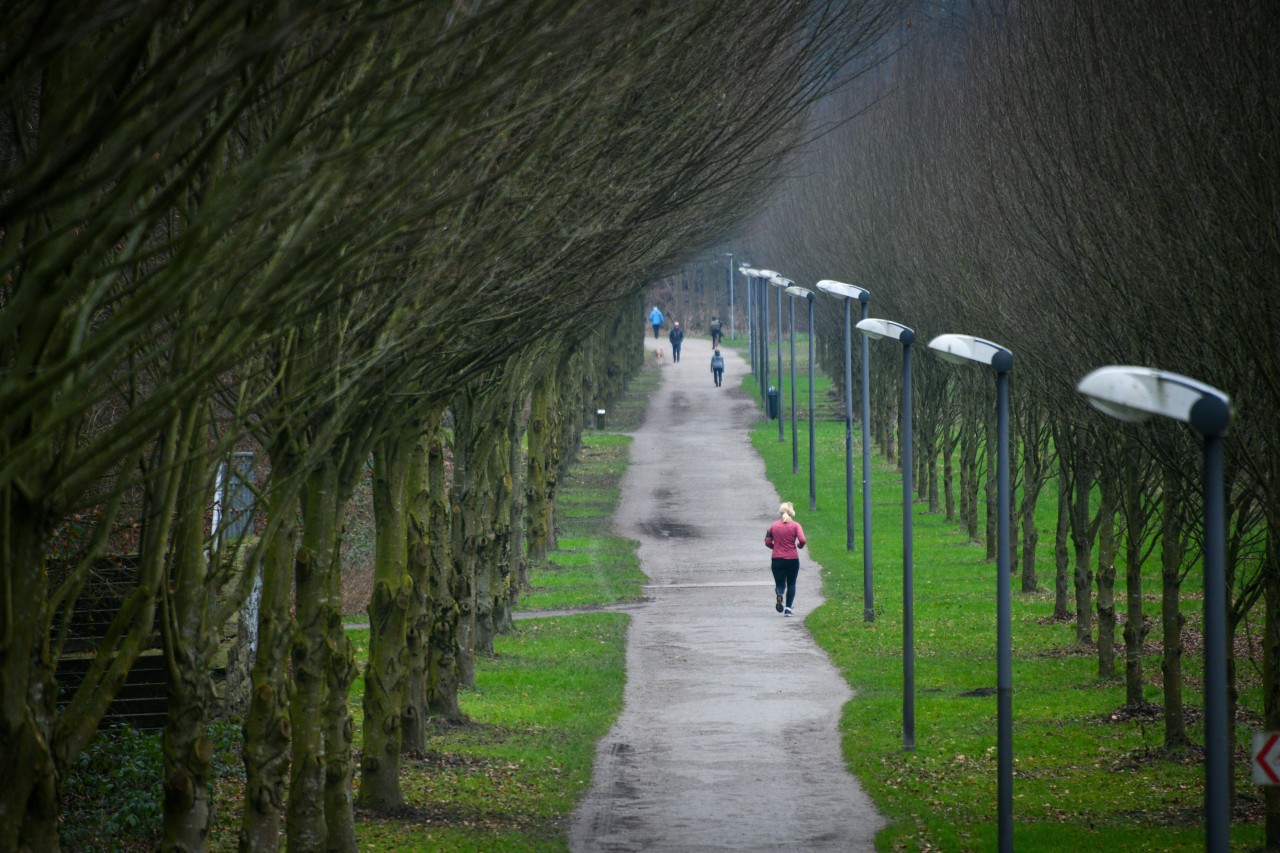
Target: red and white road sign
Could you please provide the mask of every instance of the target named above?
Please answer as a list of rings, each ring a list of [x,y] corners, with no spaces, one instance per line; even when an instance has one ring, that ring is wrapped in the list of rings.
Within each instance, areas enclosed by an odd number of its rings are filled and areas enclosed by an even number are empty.
[[[1252,736],[1251,763],[1252,779],[1255,784],[1269,786],[1280,785],[1280,732],[1254,732]]]

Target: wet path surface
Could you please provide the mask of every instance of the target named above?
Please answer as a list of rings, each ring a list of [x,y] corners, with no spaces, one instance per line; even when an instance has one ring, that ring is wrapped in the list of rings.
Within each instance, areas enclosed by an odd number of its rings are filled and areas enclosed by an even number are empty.
[[[625,707],[617,723],[599,745],[591,789],[573,817],[572,851],[725,850],[873,850],[872,838],[884,822],[842,762],[837,722],[850,691],[803,625],[804,616],[818,604],[818,568],[803,551],[794,618],[776,614],[764,532],[775,517],[779,499],[749,441],[748,431],[758,417],[756,405],[737,386],[747,364],[727,349],[725,385],[716,389],[709,370],[710,346],[706,339],[686,339],[681,362],[665,366],[662,385],[650,403],[644,426],[636,433],[615,525],[619,534],[638,540],[641,566],[651,580],[647,603],[630,609]],[[783,496],[796,504],[802,525],[808,494]]]

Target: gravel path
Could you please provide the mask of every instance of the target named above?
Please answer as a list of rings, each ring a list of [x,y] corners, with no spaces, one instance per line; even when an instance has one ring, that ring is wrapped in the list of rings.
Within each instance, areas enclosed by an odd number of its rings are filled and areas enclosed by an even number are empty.
[[[619,534],[638,540],[641,566],[650,579],[650,601],[634,608],[628,636],[625,707],[615,726],[599,744],[590,791],[573,816],[570,841],[572,851],[773,850],[783,845],[806,851],[869,850],[883,819],[842,762],[837,722],[850,690],[804,626],[804,616],[819,604],[818,567],[804,551],[793,619],[776,613],[763,535],[780,501],[747,434],[759,411],[737,384],[749,367],[727,349],[725,386],[715,388],[709,370],[711,348],[707,339],[686,339],[681,363],[668,365],[634,441],[615,526]],[[803,525],[808,494],[785,496],[796,504]]]

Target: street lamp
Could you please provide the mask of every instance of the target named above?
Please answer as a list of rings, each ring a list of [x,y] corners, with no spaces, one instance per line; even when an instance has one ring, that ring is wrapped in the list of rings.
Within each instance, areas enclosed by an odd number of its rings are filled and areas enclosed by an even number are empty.
[[[787,287],[787,291],[792,297],[804,297],[808,305],[808,342],[809,390],[808,411],[809,450],[809,511],[816,511],[816,472],[815,449],[814,399],[815,367],[814,350],[815,346],[814,335],[814,302],[816,294],[812,291],[798,286]],[[793,389],[794,387],[794,345],[793,347]],[[793,411],[794,409],[794,390],[793,392]],[[793,462],[793,474],[795,466]]]
[[[861,319],[866,320],[870,292],[855,285],[829,280],[822,280],[817,283],[818,288],[844,299],[846,435],[846,549],[853,550],[855,540],[853,511],[852,466],[852,374],[851,345],[852,337],[851,306],[853,299],[861,304]],[[870,534],[871,515],[870,483],[869,390],[868,341],[864,336],[861,345],[862,369],[862,383],[861,394],[863,453],[863,521],[864,621],[871,623],[874,619]]]
[[[927,345],[943,359],[955,363],[973,362],[992,368],[996,374],[997,402],[997,550],[997,636],[998,658],[997,698],[998,710],[998,849],[1003,853],[1013,850],[1012,789],[1013,774],[1012,725],[1011,624],[1009,537],[1009,522],[1008,381],[1013,362],[1011,351],[991,341],[967,335],[945,334],[934,338]]]
[[[857,324],[857,329],[870,339],[891,339],[899,341],[903,345],[902,403],[903,433],[902,437],[903,483],[903,750],[914,751],[915,745],[913,559],[913,446],[912,425],[913,411],[911,357],[911,346],[916,337],[913,330],[897,322],[879,319],[864,319]]]
[[[775,271],[768,280],[769,284],[777,288],[777,368],[779,399],[779,406],[781,406],[782,347],[782,292],[787,287],[795,283]],[[778,439],[781,443],[785,438],[785,432],[783,420],[779,410],[778,427]],[[794,398],[794,381],[793,379],[792,392]],[[794,401],[792,415],[794,416]]]
[[[725,251],[724,255],[728,260],[727,272],[729,291],[729,309],[730,339],[734,339],[734,287],[733,264],[733,253]]]
[[[1205,796],[1206,849],[1212,853],[1224,853],[1230,848],[1229,753],[1227,709],[1227,651],[1225,557],[1225,508],[1223,462],[1223,439],[1231,418],[1230,399],[1224,392],[1179,374],[1144,367],[1108,366],[1093,371],[1082,379],[1076,388],[1096,409],[1125,422],[1141,422],[1153,416],[1168,417],[1188,424],[1203,437],[1204,560]]]
[[[769,359],[769,301],[767,297],[767,284],[772,282],[773,278],[779,275],[776,271],[765,269],[756,269],[758,291],[757,298],[762,308],[761,339],[762,345],[761,356],[762,372],[765,380],[762,394],[765,402],[766,416],[768,413],[767,387],[769,384],[769,374],[770,370]],[[781,365],[780,337],[779,339],[778,365],[778,381],[780,385]],[[780,411],[779,414],[779,426],[780,434],[782,429]]]
[[[752,371],[755,376],[760,377],[757,349],[758,345],[758,336],[756,331],[755,302],[753,296],[756,271],[745,263],[739,265],[739,271],[747,280],[747,289],[748,346]]]
[[[789,320],[790,383],[791,401],[790,405],[793,467],[793,475],[798,473],[798,447],[795,363],[794,298],[788,298]],[[806,289],[795,286],[793,281],[779,276],[773,283],[791,296],[793,288],[808,293]]]

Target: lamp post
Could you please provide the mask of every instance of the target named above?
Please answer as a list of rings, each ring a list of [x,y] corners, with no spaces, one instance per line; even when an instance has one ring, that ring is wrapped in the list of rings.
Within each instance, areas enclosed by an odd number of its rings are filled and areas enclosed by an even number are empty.
[[[998,849],[1003,853],[1013,850],[1012,794],[1013,766],[1012,739],[1011,612],[1010,588],[1009,525],[1008,380],[1014,357],[1009,350],[988,340],[967,335],[943,334],[931,340],[927,346],[945,360],[957,363],[972,362],[992,368],[996,375],[997,403],[997,629],[998,671],[997,675],[998,747]]]
[[[779,300],[783,291],[793,298],[788,298],[789,322],[790,384],[790,411],[792,446],[793,475],[798,473],[798,447],[797,412],[795,369],[795,345],[794,324],[795,320],[794,303],[794,296],[791,292],[796,286],[792,280],[779,276],[772,283],[782,289],[779,294]]]
[[[816,511],[816,471],[815,448],[814,399],[815,369],[814,348],[814,302],[816,294],[811,290],[797,286],[787,287],[787,291],[792,297],[804,297],[808,305],[808,363],[809,375],[808,398],[809,466],[809,511]],[[793,349],[793,372],[794,370],[794,347]]]
[[[782,293],[785,288],[794,282],[773,271],[771,276],[767,279],[768,283],[777,289],[776,327],[777,341],[777,377],[779,397],[779,409],[781,405],[782,348]],[[778,426],[778,440],[781,444],[785,439],[785,431],[780,409],[779,411]]]
[[[729,337],[733,340],[734,334],[734,287],[733,264],[733,253],[725,251],[724,255],[728,260],[727,274],[729,291],[728,296],[730,333]]]
[[[846,435],[845,441],[846,479],[846,549],[853,550],[855,541],[853,508],[852,465],[852,364],[851,357],[852,335],[851,310],[852,301],[857,300],[861,306],[861,319],[866,320],[870,292],[855,285],[829,280],[822,280],[817,283],[818,288],[844,299]],[[862,340],[862,386],[861,390],[863,451],[863,515],[864,621],[874,622],[874,610],[870,539],[869,535],[871,519],[870,502],[870,477],[868,368],[867,364],[868,342],[865,336]]]
[[[857,324],[858,330],[869,339],[895,339],[903,346],[902,399],[903,434],[902,438],[903,480],[903,750],[912,752],[915,747],[913,562],[913,452],[912,419],[913,415],[911,353],[911,346],[916,337],[913,330],[897,322],[879,319],[864,319]]]
[[[775,271],[766,269],[757,269],[756,272],[759,291],[757,296],[762,308],[762,325],[761,330],[762,352],[762,371],[765,381],[765,386],[762,390],[767,414],[768,410],[767,389],[770,375],[769,352],[769,305],[767,285],[779,274]],[[779,336],[778,353],[778,381],[780,385],[781,367],[781,353]],[[779,423],[780,441],[782,428],[781,416],[779,411]],[[781,323],[780,316],[781,303],[779,301],[779,328]]]
[[[1227,709],[1227,594],[1225,576],[1225,508],[1223,462],[1223,438],[1231,419],[1230,398],[1222,391],[1179,374],[1144,367],[1112,366],[1099,368],[1083,378],[1077,388],[1095,408],[1122,421],[1141,422],[1153,416],[1165,416],[1188,424],[1203,438],[1204,560],[1205,797],[1206,849],[1212,853],[1226,853],[1230,848],[1229,751]]]
[[[746,289],[747,297],[748,347],[752,372],[756,377],[760,376],[758,357],[758,335],[756,329],[756,307],[754,297],[754,277],[756,271],[745,263],[739,266],[739,272],[748,280]]]

